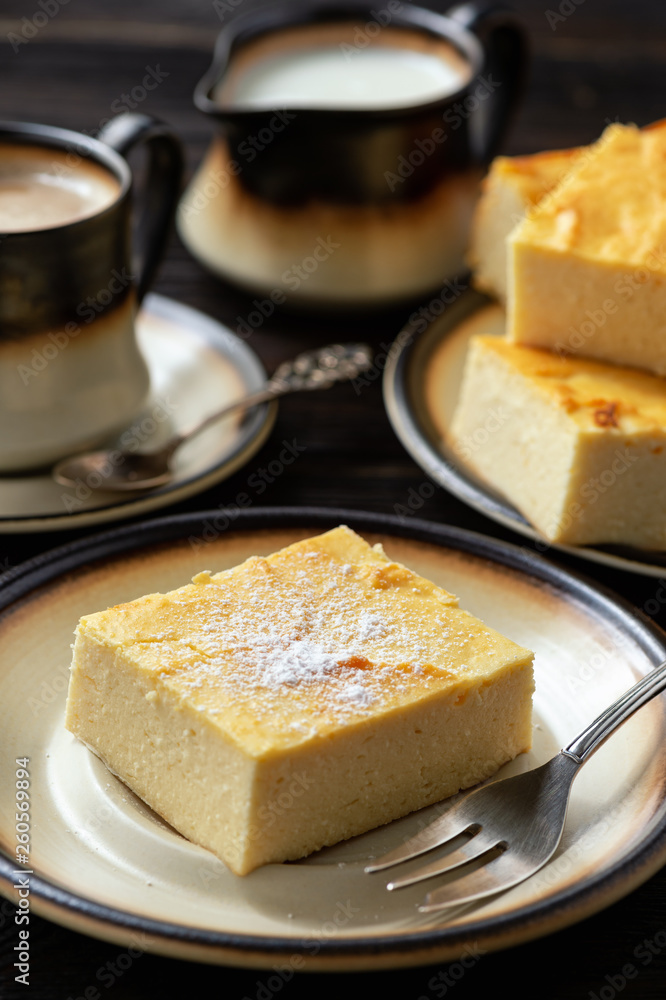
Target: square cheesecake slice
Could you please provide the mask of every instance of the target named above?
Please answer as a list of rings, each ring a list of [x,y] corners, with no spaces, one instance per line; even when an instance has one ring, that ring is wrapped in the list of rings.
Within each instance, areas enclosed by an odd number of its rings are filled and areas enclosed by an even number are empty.
[[[482,184],[481,194],[473,218],[467,262],[472,270],[472,279],[475,287],[505,303],[507,296],[507,238],[518,223],[522,221],[538,202],[558,185],[570,169],[581,152],[579,148],[547,151],[531,155],[511,157],[501,156],[494,159]]]
[[[456,597],[389,558],[344,525],[214,575],[205,571],[174,592],[154,594],[82,618],[76,629],[65,726],[92,749],[130,788],[184,836],[217,854],[235,873],[243,875],[262,865],[301,857],[438,801],[484,779],[531,744],[532,654],[459,608]]]
[[[510,235],[508,242],[509,270],[507,302],[508,336],[516,342],[666,374],[666,121],[644,128],[611,124],[596,143],[578,157],[568,175],[548,197],[542,199]]]
[[[664,380],[648,373],[579,358],[565,358],[547,351],[512,344],[503,337],[480,335],[471,338],[459,397],[451,424],[450,443],[458,455],[483,481],[507,498],[548,541],[576,545],[613,543],[666,550],[666,396]]]

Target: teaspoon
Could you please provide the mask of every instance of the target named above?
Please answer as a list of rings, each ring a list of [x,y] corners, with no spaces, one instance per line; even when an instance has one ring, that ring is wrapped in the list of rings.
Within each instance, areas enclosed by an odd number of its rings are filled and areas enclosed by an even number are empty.
[[[52,469],[52,478],[62,486],[75,486],[94,474],[96,479],[102,479],[98,488],[110,491],[132,491],[154,488],[168,482],[173,476],[171,461],[178,447],[223,417],[240,409],[246,409],[289,393],[329,388],[336,382],[349,380],[370,369],[373,364],[370,347],[363,344],[336,344],[301,354],[293,360],[281,364],[263,388],[229,404],[204,418],[189,428],[175,434],[159,449],[149,452],[122,451],[112,447],[69,457],[58,462]]]

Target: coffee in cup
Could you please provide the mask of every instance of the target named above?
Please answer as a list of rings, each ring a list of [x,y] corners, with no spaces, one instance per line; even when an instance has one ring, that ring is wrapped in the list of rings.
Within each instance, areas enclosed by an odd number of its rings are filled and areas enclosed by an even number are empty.
[[[28,232],[65,225],[84,219],[110,206],[120,194],[120,183],[106,168],[94,162],[82,160],[74,166],[68,160],[68,154],[54,149],[17,143],[0,144],[0,233]]]

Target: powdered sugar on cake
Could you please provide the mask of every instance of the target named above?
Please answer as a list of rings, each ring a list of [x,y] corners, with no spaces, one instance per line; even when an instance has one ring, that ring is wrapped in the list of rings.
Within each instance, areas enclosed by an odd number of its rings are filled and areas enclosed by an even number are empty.
[[[389,563],[351,565],[319,551],[304,551],[285,568],[261,559],[251,560],[244,574],[197,577],[198,587],[181,596],[172,595],[171,614],[181,612],[188,622],[187,669],[165,667],[178,661],[174,644],[164,640],[165,676],[177,677],[181,687],[203,697],[214,689],[220,712],[230,707],[251,704],[256,717],[266,719],[279,708],[280,716],[293,711],[292,729],[308,731],[318,717],[338,718],[364,714],[392,701],[416,683],[427,686],[451,673],[446,664],[431,665],[432,651],[448,647],[454,654],[464,639],[437,612],[437,600],[427,621],[410,622],[400,596],[412,593],[420,578],[399,579],[405,568]],[[158,635],[151,635],[150,641],[160,643]]]

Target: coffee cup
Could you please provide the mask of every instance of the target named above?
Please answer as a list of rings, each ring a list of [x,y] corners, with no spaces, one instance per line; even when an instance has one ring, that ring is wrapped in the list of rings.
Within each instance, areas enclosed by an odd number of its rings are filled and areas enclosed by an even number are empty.
[[[521,92],[526,62],[525,35],[510,11],[471,1],[443,15],[399,0],[383,0],[374,8],[359,0],[332,0],[314,5],[287,0],[237,16],[220,32],[212,65],[194,91],[195,105],[216,123],[216,131],[205,158],[186,189],[177,213],[177,227],[186,246],[209,270],[272,303],[357,306],[383,304],[421,296],[461,272],[481,177],[502,139]]]
[[[137,344],[135,326],[136,311],[152,281],[181,190],[183,160],[180,142],[166,125],[147,115],[125,114],[113,119],[95,138],[60,128],[16,122],[0,122],[0,470],[4,473],[43,467],[70,453],[99,444],[130,423],[144,404],[149,388],[149,373]],[[141,204],[133,205],[133,177],[125,153],[144,143],[146,148],[145,192]]]

